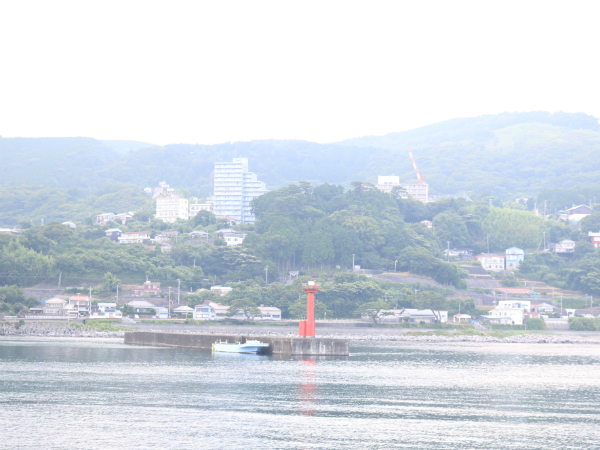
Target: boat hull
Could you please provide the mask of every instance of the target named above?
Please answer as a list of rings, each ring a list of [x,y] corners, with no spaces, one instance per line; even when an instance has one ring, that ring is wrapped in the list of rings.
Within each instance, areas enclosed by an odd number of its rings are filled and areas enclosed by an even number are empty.
[[[217,352],[238,353],[265,353],[268,347],[268,344],[241,344],[219,343],[213,343],[213,351]]]

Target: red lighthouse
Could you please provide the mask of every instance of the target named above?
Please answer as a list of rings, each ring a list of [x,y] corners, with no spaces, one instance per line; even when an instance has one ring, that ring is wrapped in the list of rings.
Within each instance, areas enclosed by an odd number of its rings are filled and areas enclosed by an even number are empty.
[[[316,281],[308,281],[307,283],[302,285],[302,290],[307,293],[307,321],[299,321],[299,337],[315,337],[314,305],[314,294],[320,290]]]

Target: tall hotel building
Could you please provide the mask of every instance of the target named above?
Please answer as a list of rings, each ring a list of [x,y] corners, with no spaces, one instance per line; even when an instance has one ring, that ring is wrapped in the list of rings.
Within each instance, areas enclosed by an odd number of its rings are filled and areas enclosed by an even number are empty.
[[[248,158],[234,158],[232,162],[219,162],[215,163],[214,177],[214,198],[213,211],[217,218],[227,218],[235,220],[239,224],[255,223],[255,217],[251,212],[251,201],[262,194],[267,192],[265,183],[257,180],[257,175],[248,171]]]

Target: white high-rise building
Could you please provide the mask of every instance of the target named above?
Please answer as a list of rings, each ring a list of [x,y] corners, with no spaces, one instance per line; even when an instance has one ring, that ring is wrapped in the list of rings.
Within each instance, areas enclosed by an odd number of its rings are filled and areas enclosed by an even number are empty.
[[[251,211],[251,201],[255,198],[267,192],[265,183],[257,180],[257,175],[248,171],[248,158],[234,158],[232,162],[219,162],[215,163],[214,177],[214,199],[213,211],[217,218],[227,218],[235,220],[237,224],[255,223],[255,218]]]
[[[162,195],[156,198],[156,218],[164,221],[170,223],[174,222],[178,219],[189,220],[188,199],[176,194],[168,194],[166,195]]]
[[[413,183],[400,183],[399,176],[378,176],[378,182],[376,187],[382,191],[390,193],[395,186],[399,186],[405,189],[407,193],[413,198],[421,201],[425,203],[429,202],[428,193],[428,184],[415,182]]]

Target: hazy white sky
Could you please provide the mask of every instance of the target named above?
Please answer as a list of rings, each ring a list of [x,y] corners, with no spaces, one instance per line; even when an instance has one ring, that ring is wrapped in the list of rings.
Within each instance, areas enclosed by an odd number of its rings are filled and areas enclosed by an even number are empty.
[[[321,142],[406,130],[452,118],[504,112],[537,110],[583,112],[600,117],[599,1],[391,1],[211,1],[18,1],[0,1],[0,135],[5,137],[84,136],[106,139],[130,139],[156,143],[213,143],[258,139],[303,139]]]

